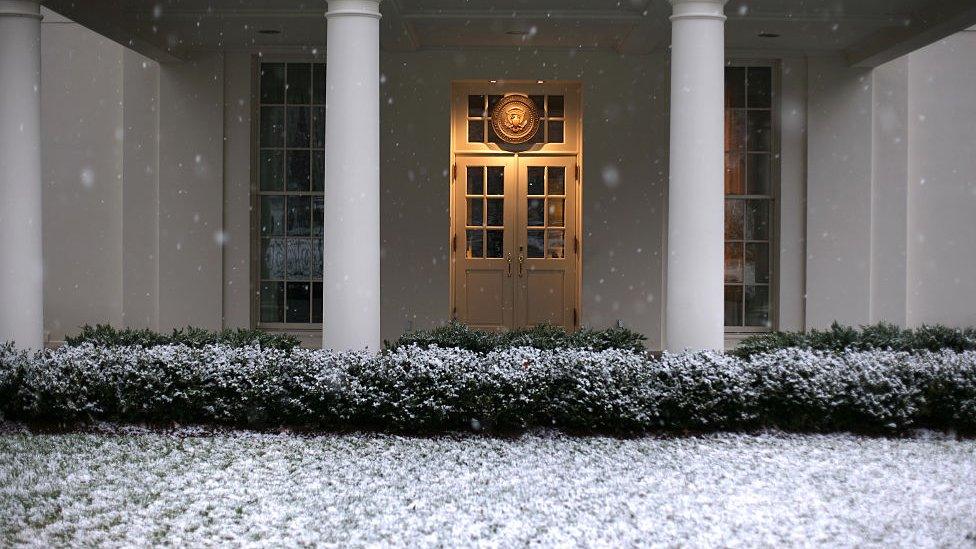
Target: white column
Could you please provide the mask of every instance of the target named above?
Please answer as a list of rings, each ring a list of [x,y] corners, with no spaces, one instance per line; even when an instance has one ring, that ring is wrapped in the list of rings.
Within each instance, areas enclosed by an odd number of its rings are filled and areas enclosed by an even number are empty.
[[[724,345],[724,234],[724,111],[724,0],[671,0],[672,6],[670,165],[668,225],[668,261],[666,317],[666,348],[672,351],[710,349],[722,349]]]
[[[40,3],[32,0],[0,0],[0,341],[14,341],[18,347],[40,349],[43,345],[43,312],[42,201],[40,118]]]
[[[380,219],[379,184],[379,0],[329,0],[327,44],[326,159],[324,230],[324,300],[323,346],[337,350],[378,350],[380,345]]]

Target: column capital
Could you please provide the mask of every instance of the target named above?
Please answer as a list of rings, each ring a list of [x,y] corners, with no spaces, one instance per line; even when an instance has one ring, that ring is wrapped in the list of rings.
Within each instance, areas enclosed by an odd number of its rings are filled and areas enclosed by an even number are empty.
[[[0,0],[0,17],[26,17],[30,18],[41,19],[40,4],[37,0]]]
[[[353,16],[372,17],[379,19],[381,16],[379,9],[380,0],[328,0],[328,10],[326,14],[326,18]]]
[[[669,20],[674,21],[684,19],[713,19],[723,21],[727,20],[724,14],[724,6],[728,0],[669,0],[672,5],[673,12]]]

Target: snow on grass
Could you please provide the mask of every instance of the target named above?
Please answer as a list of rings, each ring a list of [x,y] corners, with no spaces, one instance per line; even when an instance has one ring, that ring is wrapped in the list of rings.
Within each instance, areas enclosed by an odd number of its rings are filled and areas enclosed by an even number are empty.
[[[855,545],[950,546],[976,544],[976,440],[866,438],[848,435],[727,434],[685,438],[576,438],[545,431],[510,439],[459,435],[419,438],[366,434],[303,436],[224,431],[206,433],[128,430],[123,432],[52,435],[10,433],[0,434],[0,545],[289,545],[525,545],[673,544],[690,545]]]

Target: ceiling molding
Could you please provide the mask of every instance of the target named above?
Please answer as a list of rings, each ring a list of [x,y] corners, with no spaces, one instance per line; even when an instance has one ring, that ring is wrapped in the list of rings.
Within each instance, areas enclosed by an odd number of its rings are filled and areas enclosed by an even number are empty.
[[[629,22],[642,20],[645,16],[642,12],[607,10],[538,10],[532,9],[527,10],[426,10],[401,13],[401,17],[407,20],[455,20],[490,19],[494,20],[505,19],[562,20],[593,20]]]
[[[926,10],[916,12],[906,19],[907,23],[899,26],[882,28],[844,51],[849,65],[859,67],[875,67],[919,49],[957,32],[964,30],[976,23],[976,3],[971,0],[932,0]]]

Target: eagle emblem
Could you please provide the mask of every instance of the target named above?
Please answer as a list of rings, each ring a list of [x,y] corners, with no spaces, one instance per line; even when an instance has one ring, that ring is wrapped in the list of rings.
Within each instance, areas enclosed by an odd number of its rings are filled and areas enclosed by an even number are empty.
[[[507,143],[518,144],[528,141],[534,136],[539,125],[539,113],[531,99],[524,95],[514,94],[505,97],[497,103],[491,114],[493,128],[498,136]]]

